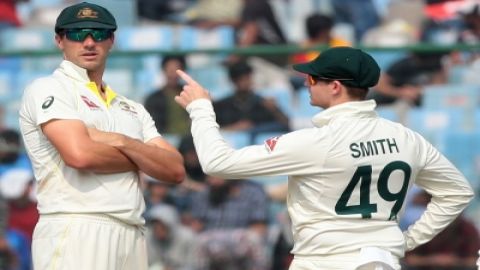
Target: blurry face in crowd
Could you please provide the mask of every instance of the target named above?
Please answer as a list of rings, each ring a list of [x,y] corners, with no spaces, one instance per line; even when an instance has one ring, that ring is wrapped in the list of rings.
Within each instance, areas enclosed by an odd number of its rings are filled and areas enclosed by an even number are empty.
[[[101,41],[95,41],[90,34],[82,41],[77,41],[69,40],[64,34],[55,36],[57,45],[63,52],[65,60],[67,60],[91,72],[103,72],[105,68],[106,59],[110,50],[113,46],[114,40],[113,32],[110,37]]]
[[[206,179],[207,182],[210,187],[209,197],[209,201],[212,206],[217,206],[224,202],[228,199],[231,185],[225,180],[223,178],[219,178],[214,176],[207,176]]]
[[[153,231],[155,239],[162,241],[168,240],[169,236],[169,230],[167,226],[163,223],[160,221],[154,221],[153,226]]]
[[[13,132],[5,131],[0,138],[0,164],[9,164],[14,163],[18,158],[20,153],[20,148],[19,135],[15,135]]]
[[[179,78],[175,71],[178,69],[184,69],[180,61],[176,60],[177,59],[173,59],[165,63],[163,70],[166,78],[167,84],[168,85],[177,85],[179,82]]]
[[[466,15],[464,16],[464,20],[467,25],[468,28],[474,31],[478,34],[480,35],[480,15],[479,15],[475,13],[471,13],[473,14]]]
[[[240,92],[244,92],[251,91],[252,89],[253,81],[252,74],[245,74],[240,76],[235,80],[236,90]]]
[[[151,203],[157,203],[161,202],[165,200],[168,194],[169,189],[168,188],[165,184],[161,183],[148,183],[147,186],[147,198],[150,202]]]

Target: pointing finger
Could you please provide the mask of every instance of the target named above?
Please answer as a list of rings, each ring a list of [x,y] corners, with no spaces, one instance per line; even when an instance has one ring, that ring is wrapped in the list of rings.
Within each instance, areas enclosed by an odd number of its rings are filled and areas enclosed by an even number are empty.
[[[181,78],[189,84],[196,86],[199,85],[197,82],[186,73],[183,71],[179,69],[177,69],[176,72]]]

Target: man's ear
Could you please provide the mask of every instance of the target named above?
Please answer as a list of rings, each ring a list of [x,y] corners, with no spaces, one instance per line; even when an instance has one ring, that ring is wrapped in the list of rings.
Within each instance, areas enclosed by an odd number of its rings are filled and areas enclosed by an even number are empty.
[[[343,86],[339,81],[335,80],[331,82],[332,85],[331,90],[333,95],[336,95],[340,94],[343,88]]]
[[[108,48],[109,52],[114,46],[115,42],[115,35],[113,32],[110,38],[112,42],[112,43],[109,49]]]
[[[56,34],[55,35],[55,41],[56,45],[59,49],[63,49],[63,39],[60,35]]]

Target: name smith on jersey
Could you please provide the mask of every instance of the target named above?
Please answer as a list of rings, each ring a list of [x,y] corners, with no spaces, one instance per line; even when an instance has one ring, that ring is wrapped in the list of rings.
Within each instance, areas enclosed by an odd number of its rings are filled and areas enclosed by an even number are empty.
[[[350,144],[351,156],[355,158],[370,156],[382,154],[399,153],[399,150],[396,142],[394,138],[388,138],[386,139],[380,139],[363,142],[353,143]]]

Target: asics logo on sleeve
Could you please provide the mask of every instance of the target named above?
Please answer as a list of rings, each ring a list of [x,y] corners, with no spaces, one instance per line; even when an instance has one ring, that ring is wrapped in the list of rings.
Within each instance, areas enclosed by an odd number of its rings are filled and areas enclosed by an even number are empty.
[[[54,101],[54,97],[52,96],[48,96],[42,104],[42,109],[46,109],[50,107],[53,103]]]

